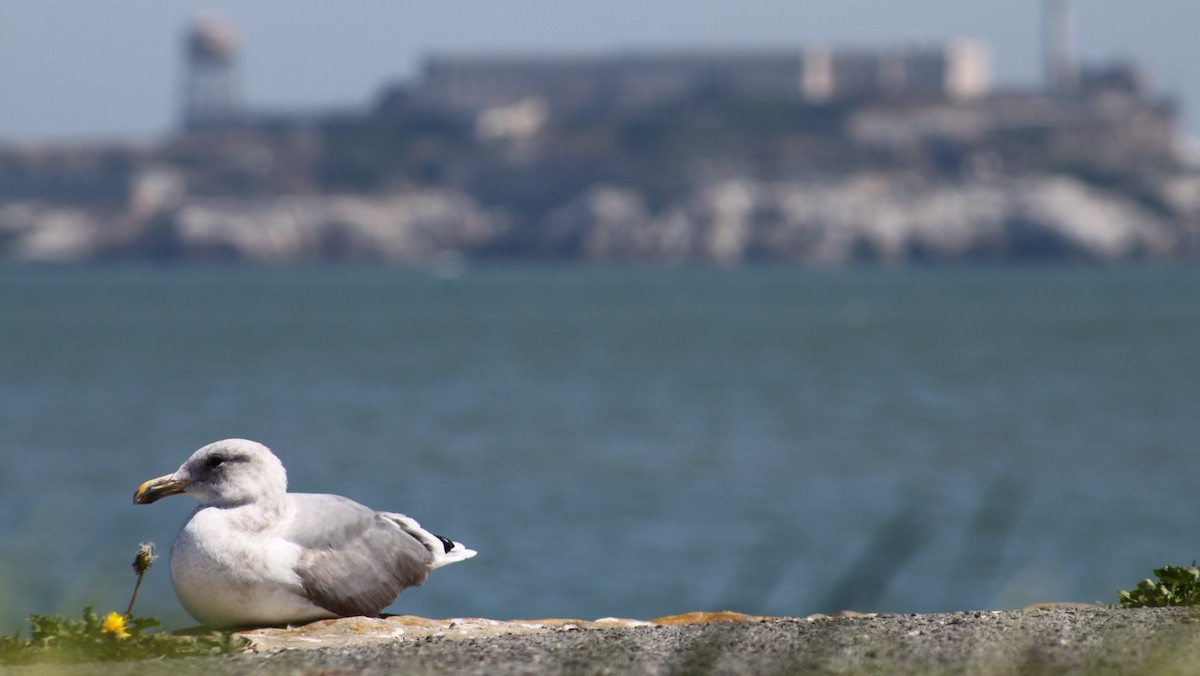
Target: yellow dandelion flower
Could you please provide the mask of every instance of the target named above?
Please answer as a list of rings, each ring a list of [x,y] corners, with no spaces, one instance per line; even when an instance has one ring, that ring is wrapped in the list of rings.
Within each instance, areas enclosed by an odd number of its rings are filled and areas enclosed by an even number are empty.
[[[110,612],[104,619],[100,630],[105,633],[111,634],[116,637],[122,639],[130,637],[130,634],[127,629],[124,616],[116,612]]]

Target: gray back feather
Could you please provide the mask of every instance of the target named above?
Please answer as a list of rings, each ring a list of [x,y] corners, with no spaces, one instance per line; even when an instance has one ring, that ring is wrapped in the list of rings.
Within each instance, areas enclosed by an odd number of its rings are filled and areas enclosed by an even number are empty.
[[[301,579],[306,597],[315,604],[342,616],[378,614],[395,600],[403,589],[422,584],[427,577],[432,556],[426,546],[383,515],[342,496],[318,494],[288,494],[296,509],[296,517],[284,538],[305,548],[296,570]]]

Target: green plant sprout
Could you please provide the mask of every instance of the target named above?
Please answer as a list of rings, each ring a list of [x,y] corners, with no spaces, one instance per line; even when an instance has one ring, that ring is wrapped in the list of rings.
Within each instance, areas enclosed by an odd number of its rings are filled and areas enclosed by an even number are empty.
[[[67,663],[115,661],[224,654],[243,651],[249,642],[226,632],[190,633],[184,636],[153,629],[161,624],[158,620],[146,617],[135,617],[132,613],[143,579],[156,557],[153,543],[141,543],[133,564],[137,579],[126,613],[111,612],[102,617],[89,606],[84,609],[81,618],[69,618],[32,614],[27,617],[32,633],[28,640],[21,639],[19,631],[11,636],[0,636],[0,664]]]
[[[1191,566],[1165,566],[1152,571],[1158,581],[1147,578],[1142,580],[1133,591],[1118,590],[1119,605],[1124,608],[1182,606],[1200,605],[1200,570],[1194,560]]]

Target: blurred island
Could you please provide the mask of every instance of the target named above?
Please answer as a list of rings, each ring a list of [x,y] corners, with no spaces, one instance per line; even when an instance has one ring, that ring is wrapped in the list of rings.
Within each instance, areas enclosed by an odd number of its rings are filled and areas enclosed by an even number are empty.
[[[490,259],[732,263],[761,261],[836,264],[850,262],[1179,259],[1200,249],[1200,176],[1184,159],[1174,105],[1150,91],[1137,67],[1126,62],[1076,68],[1058,53],[1048,86],[992,91],[987,82],[987,51],[976,42],[903,49],[652,52],[587,55],[432,56],[415,79],[386,86],[366,110],[301,115],[246,112],[233,89],[236,42],[210,26],[193,30],[184,49],[190,66],[182,129],[166,138],[135,144],[0,147],[0,261],[336,261],[425,262]]]

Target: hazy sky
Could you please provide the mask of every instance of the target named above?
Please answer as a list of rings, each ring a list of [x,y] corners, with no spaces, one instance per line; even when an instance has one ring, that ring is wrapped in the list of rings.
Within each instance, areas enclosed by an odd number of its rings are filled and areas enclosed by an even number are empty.
[[[241,70],[247,99],[251,107],[271,109],[365,106],[385,82],[412,74],[429,51],[528,50],[608,50],[622,47],[844,45],[907,44],[973,36],[989,43],[995,80],[1000,83],[1032,83],[1041,77],[1040,0],[607,0],[598,3],[563,0],[346,0],[311,4],[300,0],[259,0],[228,5],[186,0],[0,0],[0,142],[156,136],[173,128],[176,120],[181,34],[189,20],[206,9],[221,10],[239,26],[243,42]],[[1135,57],[1146,67],[1157,90],[1174,95],[1184,107],[1186,129],[1200,137],[1200,76],[1192,70],[1200,55],[1200,0],[1076,0],[1078,50],[1085,59]]]

